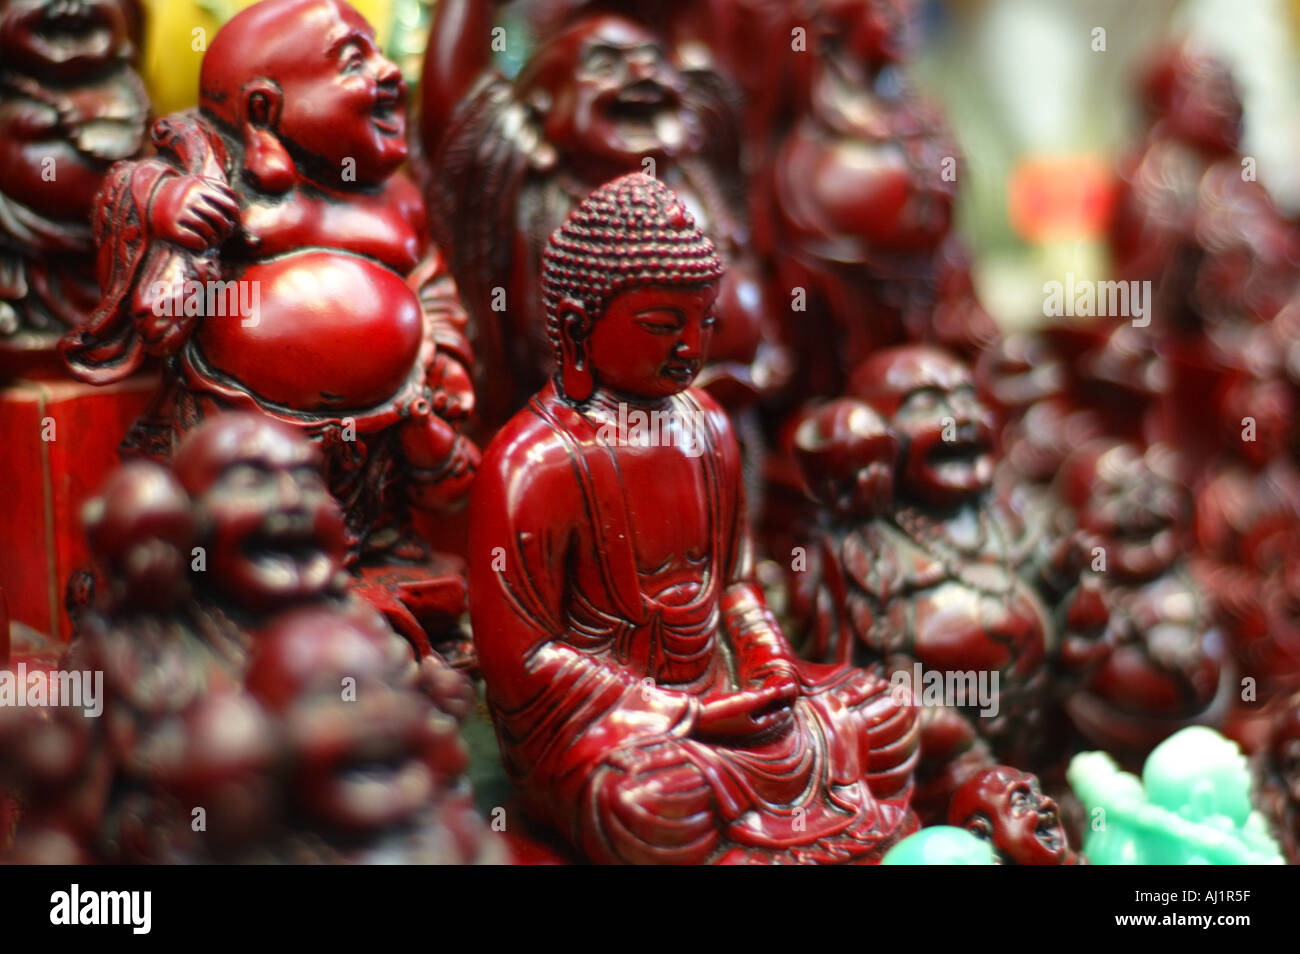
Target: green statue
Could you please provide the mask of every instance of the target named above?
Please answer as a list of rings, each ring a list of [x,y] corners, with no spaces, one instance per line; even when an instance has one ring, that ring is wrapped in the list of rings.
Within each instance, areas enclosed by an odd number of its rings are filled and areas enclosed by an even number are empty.
[[[1092,863],[1101,865],[1138,864],[1186,865],[1191,864],[1283,864],[1280,848],[1268,833],[1265,817],[1252,809],[1250,798],[1251,779],[1246,759],[1235,744],[1209,728],[1189,727],[1168,738],[1149,753],[1141,779],[1120,769],[1106,752],[1082,752],[1071,761],[1067,779],[1089,813],[1089,823],[1083,850]]]
[[[992,844],[988,841],[981,839],[964,829],[952,826],[934,826],[920,830],[902,840],[887,852],[881,863],[885,865],[995,865],[996,861]]]

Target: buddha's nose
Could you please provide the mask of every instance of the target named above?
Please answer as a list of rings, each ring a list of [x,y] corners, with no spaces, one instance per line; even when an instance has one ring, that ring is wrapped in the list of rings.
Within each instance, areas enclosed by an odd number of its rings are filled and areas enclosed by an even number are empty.
[[[658,71],[657,58],[651,53],[640,54],[629,54],[627,62],[628,78],[631,83],[655,78]]]
[[[377,82],[382,85],[395,87],[399,95],[404,97],[407,91],[406,85],[400,69],[394,62],[381,55],[378,59],[376,73]]]
[[[303,492],[294,474],[290,472],[283,472],[278,476],[276,487],[280,507],[284,509],[297,509],[303,505]]]
[[[674,350],[674,356],[680,360],[700,360],[703,352],[702,332],[699,326],[692,325],[685,329]]]

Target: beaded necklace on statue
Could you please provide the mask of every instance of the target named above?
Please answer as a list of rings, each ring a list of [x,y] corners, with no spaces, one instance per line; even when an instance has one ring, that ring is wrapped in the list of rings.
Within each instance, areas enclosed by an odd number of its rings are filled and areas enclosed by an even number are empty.
[[[895,524],[914,545],[941,565],[948,579],[956,580],[984,595],[1005,598],[1017,589],[1017,574],[1004,564],[1008,549],[1002,532],[984,506],[973,507],[977,530],[973,544],[963,546],[953,541],[945,524],[915,507],[903,504],[897,507],[894,513]],[[981,559],[989,542],[994,544],[998,559],[995,563]]]

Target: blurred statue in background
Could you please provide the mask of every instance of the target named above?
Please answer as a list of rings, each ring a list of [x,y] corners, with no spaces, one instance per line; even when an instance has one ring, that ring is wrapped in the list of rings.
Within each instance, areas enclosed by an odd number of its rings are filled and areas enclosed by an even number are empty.
[[[1060,495],[1067,509],[1060,515],[1063,523],[1074,528],[1079,547],[1091,557],[1111,618],[1112,651],[1090,678],[1086,687],[1069,698],[1068,707],[1074,724],[1090,742],[1127,761],[1141,758],[1174,732],[1189,725],[1221,726],[1239,687],[1233,665],[1207,598],[1191,577],[1183,549],[1187,523],[1185,495],[1173,474],[1168,450],[1159,444],[1145,451],[1123,442],[1104,438],[1077,450],[1067,461],[1060,478]]]
[[[87,531],[99,576],[97,599],[77,619],[77,633],[59,669],[103,673],[102,718],[87,720],[79,710],[0,711],[1,760],[24,805],[12,857],[20,861],[190,862],[461,862],[500,859],[502,849],[472,810],[458,725],[473,701],[469,684],[434,653],[420,660],[370,605],[350,592],[345,570],[343,517],[321,478],[322,453],[292,429],[259,415],[231,414],[216,417],[194,430],[176,451],[174,471],[150,461],[132,461],[118,470],[87,508]]]
[[[1096,582],[1068,538],[1058,543],[1044,536],[1046,525],[1028,526],[992,492],[995,459],[992,416],[975,395],[971,373],[962,361],[928,345],[908,345],[879,351],[856,369],[848,397],[816,408],[799,427],[795,439],[808,490],[825,511],[804,568],[791,573],[793,605],[805,628],[804,654],[813,659],[878,667],[923,702],[925,674],[952,688],[959,677],[964,698],[923,705],[917,807],[925,820],[943,819],[953,790],[974,771],[1001,761],[1045,770],[1060,754],[1060,701],[1106,654],[1107,613]]]
[[[910,341],[928,341],[972,356],[996,338],[996,327],[975,296],[968,258],[952,226],[960,154],[941,112],[909,87],[900,67],[909,54],[911,4],[902,0],[804,0],[797,22],[806,33],[807,51],[796,48],[787,29],[783,61],[790,64],[790,105],[768,134],[751,193],[760,246],[772,260],[782,289],[802,289],[809,318],[797,325],[801,386],[806,394],[840,394],[848,374],[873,350]]]
[[[1264,703],[1300,689],[1300,539],[1300,474],[1286,447],[1295,416],[1293,395],[1286,382],[1275,374],[1223,373],[1209,398],[1218,427],[1217,452],[1192,484],[1195,495],[1193,572],[1198,583],[1213,597],[1241,675],[1254,679],[1252,703]]]
[[[88,316],[99,302],[91,227],[92,201],[112,163],[140,154],[150,105],[143,84],[131,65],[139,42],[141,12],[135,0],[5,0],[0,3],[0,345],[19,332],[35,332],[41,347],[52,349],[59,336]]]

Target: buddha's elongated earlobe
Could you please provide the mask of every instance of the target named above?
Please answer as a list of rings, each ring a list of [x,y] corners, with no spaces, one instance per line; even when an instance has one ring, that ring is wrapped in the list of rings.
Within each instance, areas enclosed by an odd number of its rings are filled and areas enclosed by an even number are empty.
[[[588,353],[587,337],[589,329],[585,309],[574,302],[567,302],[560,317],[560,337],[562,360],[560,385],[565,397],[572,401],[581,402],[590,398],[594,390],[594,377]]]
[[[275,83],[261,79],[245,89],[246,103],[243,127],[244,171],[253,184],[266,192],[281,193],[291,188],[294,182],[295,168],[291,157],[273,130],[279,114],[281,93]]]

